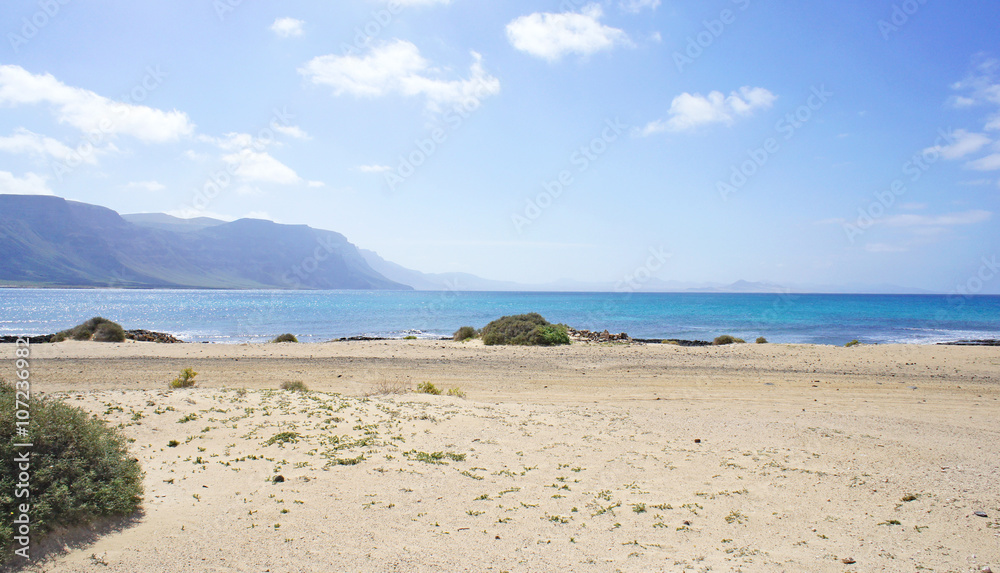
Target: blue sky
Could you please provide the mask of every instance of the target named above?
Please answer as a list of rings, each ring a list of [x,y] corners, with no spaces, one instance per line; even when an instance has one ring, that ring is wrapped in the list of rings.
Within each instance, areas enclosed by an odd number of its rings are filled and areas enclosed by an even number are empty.
[[[47,193],[131,212],[166,212],[180,216],[257,217],[339,231],[355,243],[400,264],[428,272],[463,271],[490,278],[536,283],[554,280],[617,281],[638,271],[664,280],[730,282],[740,279],[798,285],[890,283],[940,292],[1000,293],[998,200],[1000,193],[1000,3],[984,0],[954,4],[939,0],[803,2],[639,0],[602,1],[342,0],[334,3],[248,0],[50,1],[7,1],[0,22],[0,193]],[[651,249],[670,257],[649,267]]]

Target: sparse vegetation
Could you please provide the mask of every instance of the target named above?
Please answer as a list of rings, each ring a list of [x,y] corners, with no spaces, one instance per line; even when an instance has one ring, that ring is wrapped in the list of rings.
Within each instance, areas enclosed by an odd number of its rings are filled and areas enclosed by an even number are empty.
[[[470,326],[461,326],[453,335],[453,339],[456,341],[464,341],[470,339],[476,338],[478,335],[476,329]]]
[[[290,333],[280,335],[271,341],[273,343],[297,343],[299,342],[296,336]]]
[[[447,396],[451,396],[461,398],[465,398],[466,396],[465,392],[460,389],[456,387],[457,388],[452,388],[447,391]]]
[[[759,344],[767,344],[768,342],[766,338],[762,336],[756,339],[756,343]]]
[[[423,382],[417,385],[417,393],[421,393],[435,395],[439,395],[443,392],[432,383],[430,382]]]
[[[87,321],[70,329],[62,331],[53,336],[52,342],[61,342],[67,340],[88,341],[92,340],[96,342],[124,342],[126,338],[124,329],[116,323],[101,317],[95,317]]]
[[[553,325],[537,313],[529,313],[520,315],[506,316],[491,322],[481,330],[482,341],[487,345],[529,345],[546,346],[561,345],[570,343],[566,325]]]
[[[103,518],[130,515],[138,509],[143,491],[141,469],[137,460],[128,455],[125,438],[106,424],[83,410],[49,398],[36,399],[30,401],[31,423],[28,427],[29,434],[20,440],[31,444],[31,535],[33,543],[55,528],[87,524]],[[5,516],[0,526],[0,562],[13,556],[15,531],[13,521],[20,514],[19,507],[25,500],[15,497],[17,478],[20,471],[15,457],[24,452],[13,445],[16,440],[0,439],[0,511]],[[14,387],[0,378],[0,432],[5,437],[17,435],[15,416],[16,393]]]
[[[851,347],[855,346],[860,345],[860,342],[856,339],[853,340],[845,344],[845,347]]]
[[[398,380],[392,380],[382,377],[379,381],[375,382],[371,390],[364,394],[367,396],[394,395],[410,393],[410,388],[406,383]]]
[[[174,389],[193,387],[196,383],[195,378],[198,373],[193,371],[191,368],[186,368],[181,371],[180,376],[171,382],[169,386]]]
[[[722,335],[715,338],[712,345],[719,345],[740,344],[745,343],[745,340],[729,335]]]
[[[306,384],[302,381],[286,381],[281,383],[281,389],[283,390],[299,392],[308,392],[309,390]]]
[[[404,340],[417,340],[418,338],[417,336],[413,335],[408,335],[404,337]]]

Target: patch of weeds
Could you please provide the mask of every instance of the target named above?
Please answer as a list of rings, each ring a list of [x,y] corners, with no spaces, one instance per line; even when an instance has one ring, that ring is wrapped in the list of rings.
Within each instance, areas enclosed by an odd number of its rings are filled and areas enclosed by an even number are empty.
[[[416,391],[417,393],[421,393],[433,395],[439,395],[443,392],[436,387],[433,383],[428,381],[418,384]]]
[[[280,386],[282,390],[298,392],[308,392],[309,390],[307,386],[304,382],[300,381],[284,381]]]
[[[181,372],[180,376],[174,380],[169,385],[170,388],[176,389],[193,387],[196,383],[195,378],[198,373],[193,371],[191,368],[184,368]]]
[[[189,414],[185,416],[178,420],[178,423],[185,423],[198,419],[198,415],[194,413],[189,413]]]
[[[297,443],[301,436],[296,432],[282,432],[273,436],[265,442],[266,446],[277,444],[293,443]]]
[[[736,510],[732,510],[725,518],[726,522],[731,524],[735,522],[735,523],[742,524],[746,522],[747,518],[740,511]]]

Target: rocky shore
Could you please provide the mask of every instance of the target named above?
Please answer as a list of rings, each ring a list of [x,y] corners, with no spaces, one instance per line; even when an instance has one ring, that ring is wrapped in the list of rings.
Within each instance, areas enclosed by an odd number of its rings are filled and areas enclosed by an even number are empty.
[[[138,329],[125,331],[126,339],[141,342],[149,342],[174,344],[185,342],[170,334]],[[41,335],[24,337],[5,335],[0,337],[0,344],[7,343],[15,343],[19,340],[27,340],[31,344],[40,344],[51,343],[56,334],[50,334],[46,335]]]

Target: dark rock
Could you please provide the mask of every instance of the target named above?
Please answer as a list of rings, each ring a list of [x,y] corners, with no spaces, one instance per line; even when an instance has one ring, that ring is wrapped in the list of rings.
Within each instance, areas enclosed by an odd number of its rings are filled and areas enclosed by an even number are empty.
[[[284,483],[285,479],[281,474],[275,476],[272,480],[272,484]]]
[[[972,340],[961,340],[952,342],[938,343],[940,345],[967,346],[1000,346],[1000,340],[994,339],[974,339]]]
[[[840,560],[844,564],[854,564],[857,562],[851,557],[846,557]]]
[[[989,516],[984,512],[982,511],[975,511],[974,514],[975,515],[979,517],[986,518]]]
[[[19,340],[27,340],[31,344],[37,344],[50,343],[54,334],[47,335],[29,336],[24,337],[4,335],[6,336],[0,336],[0,343],[8,343],[12,344],[17,342]]]
[[[138,329],[140,330],[130,330],[126,331],[126,339],[142,342],[167,343],[182,343],[184,342],[170,334]]]

